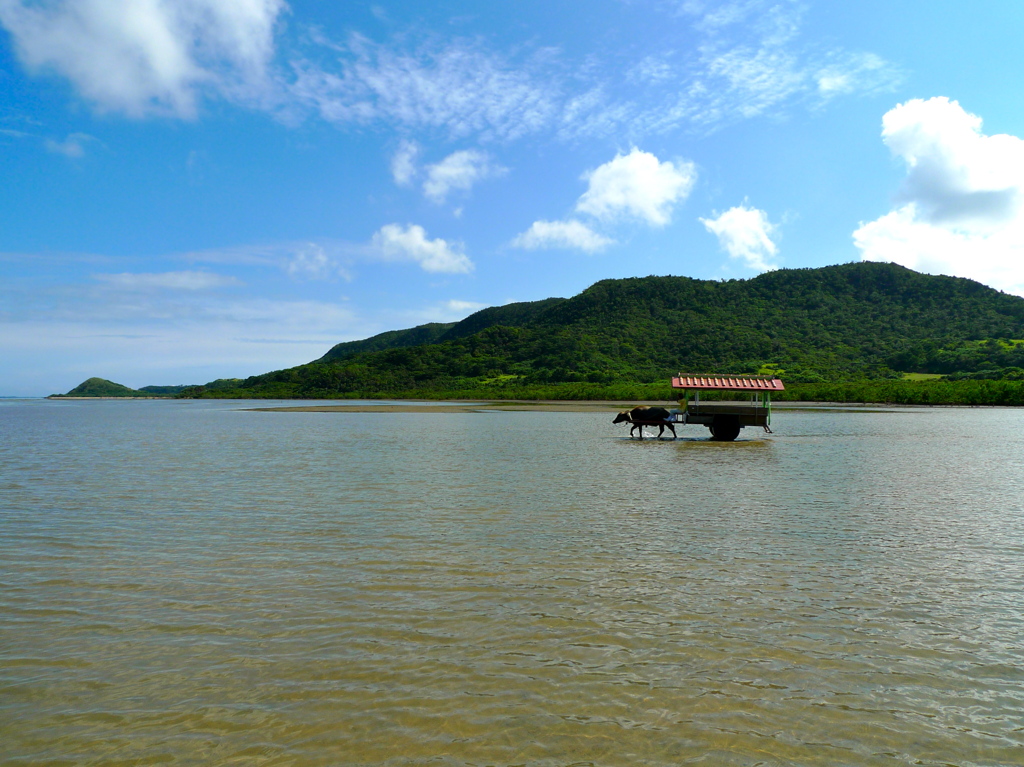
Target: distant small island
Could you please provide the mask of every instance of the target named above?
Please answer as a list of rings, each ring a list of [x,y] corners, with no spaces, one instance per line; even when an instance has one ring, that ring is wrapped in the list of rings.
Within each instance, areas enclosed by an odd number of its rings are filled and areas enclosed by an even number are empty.
[[[219,379],[203,386],[189,385],[160,385],[144,386],[137,390],[109,380],[97,377],[91,377],[66,393],[49,395],[49,399],[70,398],[174,398],[179,396],[182,392],[199,388],[211,387],[215,390],[219,388],[234,388],[242,383],[243,379]]]
[[[703,280],[674,276],[602,280],[572,298],[553,298],[486,308],[457,323],[432,323],[336,345],[317,361],[242,379],[222,379],[198,386],[128,388],[93,378],[63,396],[283,399],[672,400],[669,378],[676,373],[777,375],[785,379],[787,388],[777,400],[915,404],[1024,405],[1024,300],[967,279],[921,274],[895,264],[859,262],[819,268],[775,270],[747,280]]]

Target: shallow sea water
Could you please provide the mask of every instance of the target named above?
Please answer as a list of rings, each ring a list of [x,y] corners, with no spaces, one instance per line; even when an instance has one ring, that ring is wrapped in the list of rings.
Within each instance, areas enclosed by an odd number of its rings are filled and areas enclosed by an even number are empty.
[[[0,401],[0,763],[5,765],[238,764],[283,765],[1024,765],[1024,409],[927,409],[878,412],[776,411],[773,436],[745,429],[737,443],[709,443],[705,429],[686,426],[679,441],[629,441],[608,415],[584,413],[362,414],[244,412],[245,403],[172,401]]]

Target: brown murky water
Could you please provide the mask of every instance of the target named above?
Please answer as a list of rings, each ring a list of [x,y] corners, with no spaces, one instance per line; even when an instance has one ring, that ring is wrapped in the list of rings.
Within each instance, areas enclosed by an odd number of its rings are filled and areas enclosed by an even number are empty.
[[[217,402],[7,402],[0,404],[0,763],[5,765],[236,764],[289,765],[973,765],[1024,765],[1024,410],[940,410],[880,412],[778,412],[774,437],[745,432],[736,444],[706,442],[706,430],[687,427],[680,442],[629,442],[606,415],[583,413],[393,414],[253,413]]]

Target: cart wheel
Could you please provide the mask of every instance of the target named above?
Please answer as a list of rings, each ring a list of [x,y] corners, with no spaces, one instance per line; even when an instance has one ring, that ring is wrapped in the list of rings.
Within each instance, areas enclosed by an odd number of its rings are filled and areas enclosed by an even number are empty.
[[[713,441],[734,441],[737,437],[741,429],[738,418],[729,416],[716,416],[710,427]]]

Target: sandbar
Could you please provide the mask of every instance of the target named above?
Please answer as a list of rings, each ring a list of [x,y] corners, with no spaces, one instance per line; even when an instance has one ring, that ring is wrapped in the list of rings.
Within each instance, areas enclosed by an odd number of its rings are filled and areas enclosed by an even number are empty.
[[[411,400],[408,404],[368,404],[364,401],[335,405],[279,406],[256,408],[244,408],[248,411],[269,412],[369,413],[434,413],[552,412],[609,413],[630,409],[640,404],[648,404],[653,406],[676,407],[675,403],[624,401],[598,401],[508,400],[461,402],[448,401],[435,403]],[[819,403],[787,401],[773,404],[773,409],[815,409],[867,411],[878,409],[878,405],[866,405],[859,403]]]
[[[408,404],[367,404],[363,402],[350,404],[297,406],[280,406],[261,408],[247,408],[247,410],[266,412],[319,412],[342,413],[476,413],[499,412],[610,412],[634,407],[636,403],[628,402],[588,401],[494,401],[492,402],[477,402],[430,404],[415,401]]]

